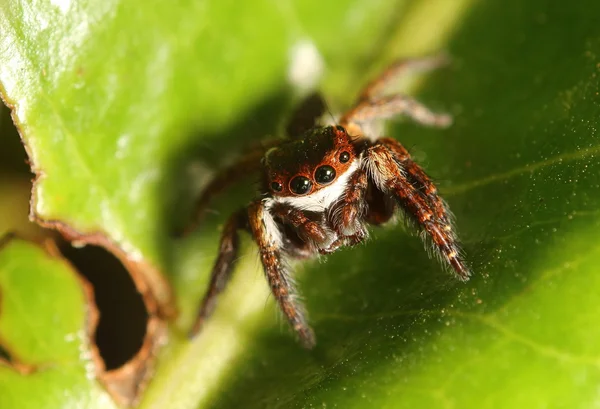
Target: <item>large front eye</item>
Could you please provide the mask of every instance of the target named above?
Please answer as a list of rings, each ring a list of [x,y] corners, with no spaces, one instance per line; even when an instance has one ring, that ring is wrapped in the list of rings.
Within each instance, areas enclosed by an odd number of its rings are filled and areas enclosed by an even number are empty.
[[[298,195],[303,195],[309,192],[312,186],[312,182],[307,178],[303,176],[296,176],[291,180],[290,185],[290,190],[294,193]]]
[[[327,165],[318,167],[315,173],[315,178],[316,182],[322,185],[326,185],[330,183],[335,179],[336,173],[334,168]]]

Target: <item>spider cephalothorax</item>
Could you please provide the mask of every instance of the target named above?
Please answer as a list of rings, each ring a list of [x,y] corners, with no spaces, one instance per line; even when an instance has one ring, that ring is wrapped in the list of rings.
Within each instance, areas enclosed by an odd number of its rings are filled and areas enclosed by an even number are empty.
[[[335,127],[319,127],[311,129],[298,140],[287,141],[279,146],[269,149],[262,160],[268,188],[276,198],[309,197],[335,182],[338,178],[343,176],[354,164],[356,153],[350,138],[342,126]]]
[[[196,333],[214,308],[216,298],[223,289],[231,274],[238,254],[238,230],[248,230],[257,244],[262,264],[273,294],[284,314],[306,347],[312,347],[315,341],[288,271],[287,258],[301,258],[330,253],[342,246],[360,243],[367,236],[367,225],[385,223],[399,209],[423,231],[444,264],[452,270],[459,279],[466,280],[470,274],[462,256],[450,213],[445,203],[438,195],[436,187],[420,166],[414,162],[406,149],[396,140],[367,134],[368,124],[373,121],[404,114],[423,124],[434,126],[448,126],[451,120],[447,115],[434,114],[418,102],[403,95],[383,95],[390,80],[409,69],[433,69],[442,62],[442,57],[397,62],[366,87],[355,106],[341,117],[337,126],[318,126],[314,117],[303,127],[294,127],[300,131],[289,139],[271,144],[265,151],[251,152],[234,165],[226,169],[211,182],[198,201],[197,219],[202,215],[212,196],[228,184],[251,171],[259,172],[262,180],[260,196],[247,207],[233,214],[226,224],[222,235],[219,254],[212,272],[210,287],[200,307],[198,317],[192,333]]]

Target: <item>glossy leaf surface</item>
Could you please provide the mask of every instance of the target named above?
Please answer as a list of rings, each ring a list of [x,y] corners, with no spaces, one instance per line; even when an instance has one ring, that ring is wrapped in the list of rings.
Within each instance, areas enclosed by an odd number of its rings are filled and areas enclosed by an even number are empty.
[[[0,79],[30,149],[35,166],[45,173],[36,190],[36,210],[43,218],[62,220],[81,232],[103,231],[130,255],[150,262],[167,275],[175,290],[181,315],[159,360],[159,367],[141,407],[215,408],[252,407],[491,407],[590,407],[597,403],[599,315],[598,242],[600,183],[600,145],[597,133],[600,33],[594,12],[599,6],[591,0],[555,7],[550,0],[520,1],[409,2],[234,2],[137,3],[114,0],[105,2],[81,1],[62,6],[13,1],[2,5],[0,51]],[[256,262],[256,250],[247,239],[243,260],[213,319],[193,344],[184,337],[216,253],[219,228],[228,213],[245,203],[253,192],[248,182],[214,204],[215,213],[194,236],[181,242],[169,238],[169,231],[185,221],[195,191],[208,174],[265,134],[274,134],[294,103],[285,75],[293,47],[309,39],[318,47],[327,68],[322,88],[336,112],[349,104],[368,74],[397,56],[448,50],[455,60],[451,68],[429,75],[418,97],[434,108],[450,110],[457,121],[448,131],[430,130],[403,122],[389,131],[404,143],[437,181],[454,212],[476,275],[468,284],[454,283],[426,253],[418,239],[395,227],[374,230],[368,244],[336,253],[325,260],[297,265],[298,279],[319,340],[315,352],[305,352],[279,324]]]

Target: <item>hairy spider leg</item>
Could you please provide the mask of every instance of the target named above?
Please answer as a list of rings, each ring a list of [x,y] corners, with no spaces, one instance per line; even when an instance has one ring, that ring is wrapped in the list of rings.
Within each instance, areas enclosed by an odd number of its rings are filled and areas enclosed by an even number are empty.
[[[260,170],[261,160],[267,150],[280,144],[283,140],[278,139],[268,141],[258,148],[256,147],[242,156],[235,162],[225,168],[220,170],[207,185],[196,200],[193,207],[192,214],[186,226],[180,232],[176,232],[178,237],[186,237],[198,228],[206,215],[209,206],[213,199],[234,184],[251,174]]]
[[[420,189],[426,197],[435,212],[436,217],[450,229],[453,221],[453,216],[444,200],[438,194],[437,188],[431,179],[419,165],[413,161],[409,153],[403,145],[393,138],[385,137],[378,140],[392,151],[396,159],[400,164],[410,181]]]
[[[392,194],[407,214],[412,217],[422,227],[432,240],[436,251],[461,280],[468,280],[470,272],[462,256],[458,241],[451,225],[444,222],[437,217],[433,205],[429,203],[425,194],[412,184],[401,165],[397,162],[391,149],[383,143],[377,143],[366,150],[366,165],[376,186],[385,193]]]
[[[245,207],[231,215],[224,227],[220,240],[218,257],[212,269],[210,283],[206,293],[200,305],[195,322],[189,334],[191,338],[198,333],[206,319],[211,315],[214,310],[218,296],[225,288],[230,279],[238,258],[239,252],[239,230],[246,230],[248,225],[247,213]]]
[[[461,280],[468,279],[470,272],[464,261],[452,224],[452,217],[443,200],[438,196],[436,187],[425,173],[412,159],[404,147],[398,142],[390,138],[383,138],[367,149],[365,160],[371,177],[379,190],[393,195],[401,207],[417,221],[430,236],[438,252]],[[351,130],[352,134],[363,136],[362,126],[370,121],[390,118],[403,114],[424,125],[442,127],[450,125],[452,120],[450,115],[434,113],[425,106],[412,98],[400,94],[378,97],[389,83],[407,70],[411,63],[405,61],[394,64],[379,77],[370,83],[362,93],[358,103],[342,117],[340,124]],[[434,69],[446,61],[444,56],[413,61],[413,67],[419,67],[423,69]]]
[[[452,117],[447,114],[434,113],[424,105],[412,98],[401,94],[396,94],[375,99],[365,100],[359,103],[349,111],[344,114],[340,120],[340,125],[346,128],[351,135],[362,136],[363,132],[362,126],[366,123],[371,122],[375,120],[388,119],[401,115],[405,115],[417,122],[424,125],[436,127],[448,127],[452,122]]]
[[[350,178],[343,197],[339,203],[331,209],[332,214],[331,217],[339,234],[350,238],[350,244],[356,244],[362,241],[367,234],[362,223],[359,222],[367,212],[367,207],[365,197],[368,187],[368,178],[365,169],[358,169]]]
[[[362,91],[358,99],[360,101],[374,98],[383,94],[390,86],[395,81],[406,74],[431,71],[446,65],[451,61],[447,54],[439,54],[437,55],[429,56],[418,58],[405,59],[397,60],[387,67],[385,71],[367,85]]]
[[[384,95],[386,90],[401,77],[409,73],[429,71],[440,67],[449,63],[449,58],[445,53],[421,58],[399,60],[393,63],[381,74],[364,87],[355,105],[340,118],[340,124],[346,128],[350,134],[358,137],[363,136],[363,127],[366,123],[381,119],[387,119],[403,114],[424,125],[440,127],[448,127],[453,120],[448,114],[436,114],[414,99],[401,94]]]
[[[286,134],[292,139],[297,139],[303,136],[305,132],[319,125],[319,119],[323,116],[327,109],[326,103],[320,93],[315,92],[304,98],[294,111],[286,127]]]
[[[281,232],[266,207],[264,199],[252,203],[248,209],[248,215],[250,228],[259,248],[261,261],[272,292],[281,309],[292,327],[299,337],[301,344],[306,348],[313,348],[315,344],[315,338],[313,330],[308,325],[303,305],[298,299],[296,290],[292,279],[287,269],[281,247],[282,243]]]

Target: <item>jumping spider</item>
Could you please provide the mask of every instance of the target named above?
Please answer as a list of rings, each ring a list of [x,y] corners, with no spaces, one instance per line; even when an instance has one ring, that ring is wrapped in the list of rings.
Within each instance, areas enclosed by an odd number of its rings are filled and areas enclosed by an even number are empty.
[[[300,120],[292,128],[291,139],[276,141],[258,151],[249,153],[213,179],[197,201],[194,223],[187,232],[197,225],[212,198],[231,183],[252,172],[261,173],[261,195],[247,207],[235,212],[228,220],[223,229],[218,257],[212,271],[210,285],[202,302],[191,335],[197,334],[204,321],[214,310],[217,297],[226,286],[238,258],[239,244],[238,230],[249,231],[258,246],[263,267],[272,292],[285,316],[305,347],[310,348],[315,345],[314,333],[307,323],[303,306],[296,296],[295,286],[286,262],[286,258],[304,258],[319,254],[330,254],[342,246],[359,244],[367,237],[367,224],[379,225],[389,220],[399,207],[408,220],[414,222],[431,242],[434,251],[445,265],[451,269],[460,280],[468,280],[470,272],[462,255],[452,222],[452,216],[445,202],[438,195],[436,187],[420,166],[414,162],[406,149],[397,140],[387,137],[373,139],[376,135],[368,135],[368,125],[377,120],[387,119],[403,114],[424,125],[440,127],[448,126],[452,119],[447,115],[434,113],[418,102],[404,95],[383,93],[392,81],[408,71],[433,70],[446,60],[440,56],[395,62],[364,89],[354,107],[341,116],[336,126],[317,126],[317,118],[323,111],[306,114],[307,104],[297,113]]]

